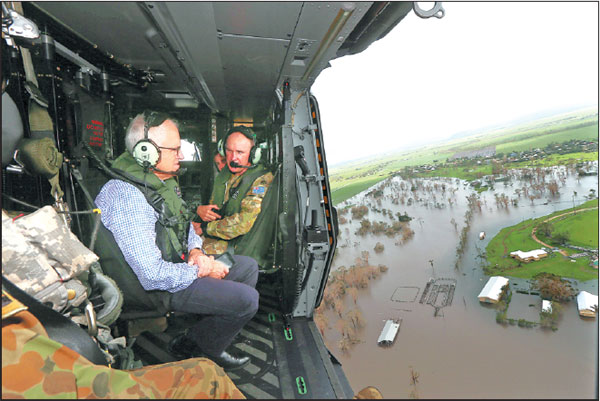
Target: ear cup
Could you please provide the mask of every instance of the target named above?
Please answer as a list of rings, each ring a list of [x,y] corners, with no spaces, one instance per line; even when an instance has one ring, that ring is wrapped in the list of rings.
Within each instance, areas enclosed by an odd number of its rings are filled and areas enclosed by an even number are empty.
[[[221,156],[225,157],[225,146],[224,146],[226,137],[225,139],[220,139],[218,142],[217,146],[218,152]]]
[[[252,165],[254,165],[258,164],[261,158],[262,153],[262,149],[254,144],[250,151],[249,160]]]
[[[159,161],[160,157],[160,150],[156,144],[152,140],[148,139],[143,139],[138,141],[134,147],[132,153],[133,158],[135,159],[138,164],[144,167],[155,167]]]

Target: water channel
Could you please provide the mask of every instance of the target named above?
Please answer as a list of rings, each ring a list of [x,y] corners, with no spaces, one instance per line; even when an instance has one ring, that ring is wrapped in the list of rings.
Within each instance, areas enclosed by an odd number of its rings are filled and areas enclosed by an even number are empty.
[[[349,204],[370,206],[370,213],[366,217],[371,221],[393,221],[374,209],[391,209],[394,214],[407,212],[413,219],[410,224],[415,233],[413,238],[402,245],[384,235],[359,237],[354,234],[361,222],[356,219],[340,226],[341,235],[333,268],[352,265],[362,251],[369,251],[371,265],[385,264],[389,270],[370,282],[368,289],[360,290],[357,303],[367,324],[360,332],[361,343],[353,345],[349,353],[342,353],[337,345],[340,337],[333,324],[325,333],[325,343],[342,364],[354,391],[370,385],[380,389],[385,398],[407,398],[411,395],[426,398],[595,398],[598,382],[598,319],[580,318],[575,300],[565,305],[556,331],[496,324],[496,310],[479,302],[477,296],[489,278],[482,273],[478,254],[501,229],[529,218],[542,216],[583,203],[590,189],[598,190],[598,176],[578,177],[574,174],[563,175],[567,178],[559,186],[559,196],[551,198],[548,194],[532,202],[521,196],[518,206],[496,207],[493,190],[481,192],[482,211],[474,213],[466,248],[459,268],[455,269],[456,249],[467,206],[466,197],[475,191],[465,182],[455,179],[421,180],[424,186],[445,183],[446,195],[435,191],[437,202],[446,204],[440,208],[433,207],[432,194],[418,190],[415,197],[423,200],[408,204],[393,204],[392,198],[401,191],[402,178],[394,177],[388,185],[379,184],[385,193],[380,205],[366,195],[372,188],[338,205],[338,210]],[[435,317],[433,307],[418,302],[429,278],[447,278],[457,280],[452,305],[442,308]],[[508,317],[538,321],[541,302],[540,296],[518,294],[513,291],[513,298],[508,311]],[[403,320],[395,342],[390,348],[379,347],[376,342],[386,320],[392,318]],[[526,181],[514,180],[509,184],[495,183],[495,192],[515,197],[515,189],[528,185]],[[392,300],[392,296],[399,287],[415,287],[419,288],[416,299]],[[598,295],[598,279],[576,283],[576,288]],[[379,254],[373,251],[377,242],[384,243],[385,251]],[[450,207],[447,199],[452,189],[454,202]],[[478,239],[481,231],[487,233],[484,240]],[[509,277],[511,283],[526,281]],[[458,231],[451,222],[453,217],[458,224]],[[413,373],[418,377],[416,382],[412,381]]]

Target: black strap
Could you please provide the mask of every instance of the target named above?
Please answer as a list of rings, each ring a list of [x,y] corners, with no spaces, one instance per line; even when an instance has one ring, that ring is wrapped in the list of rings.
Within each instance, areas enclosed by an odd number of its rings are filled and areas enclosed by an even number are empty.
[[[51,339],[60,343],[68,347],[84,357],[94,364],[108,366],[107,361],[103,353],[98,346],[87,333],[78,325],[61,314],[43,304],[36,299],[20,289],[2,274],[2,285],[5,290],[16,299],[23,304],[28,307],[28,309],[41,323]]]

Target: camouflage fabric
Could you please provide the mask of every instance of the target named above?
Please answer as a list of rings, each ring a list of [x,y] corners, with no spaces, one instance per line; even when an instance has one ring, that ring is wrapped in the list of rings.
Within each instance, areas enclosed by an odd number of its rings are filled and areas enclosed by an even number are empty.
[[[245,398],[231,380],[218,365],[208,359],[196,358],[126,371],[93,364],[69,348],[49,338],[39,321],[29,311],[22,311],[2,320],[2,398],[142,398]]]
[[[97,261],[98,257],[81,243],[51,206],[46,206],[33,213],[13,220],[3,210],[2,215],[2,271],[4,275],[23,290],[44,303],[49,302],[54,310],[62,312],[69,306],[77,306],[87,299],[87,288],[75,276],[87,270],[92,263]]]
[[[208,223],[206,232],[210,237],[205,237],[203,246],[204,250],[207,254],[220,254],[226,252],[228,245],[228,241],[241,235],[248,233],[252,227],[261,209],[262,202],[269,186],[273,180],[273,174],[268,172],[255,180],[241,201],[241,211],[213,222]],[[239,182],[241,176],[232,175],[227,182],[226,188],[230,188]],[[225,202],[229,201],[229,191],[225,191]],[[210,203],[214,203],[214,196],[210,199]]]
[[[376,388],[372,386],[368,386],[358,392],[353,398],[356,399],[383,399],[383,397],[380,391]]]

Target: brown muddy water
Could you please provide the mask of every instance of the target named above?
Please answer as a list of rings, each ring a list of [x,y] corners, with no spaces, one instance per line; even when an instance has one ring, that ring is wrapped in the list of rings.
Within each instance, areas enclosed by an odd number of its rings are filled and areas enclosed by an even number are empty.
[[[370,211],[366,218],[372,221],[393,221],[374,209],[387,209],[414,217],[410,224],[416,235],[404,245],[396,246],[395,240],[382,236],[359,237],[353,234],[360,225],[358,220],[342,225],[334,267],[351,266],[362,250],[370,251],[370,265],[386,264],[389,270],[370,282],[369,287],[360,291],[357,303],[365,318],[366,326],[360,330],[361,343],[353,345],[349,353],[341,353],[337,344],[340,337],[333,324],[325,333],[325,343],[340,362],[354,390],[370,385],[380,389],[385,398],[407,398],[411,395],[426,398],[596,398],[598,381],[598,318],[592,319],[579,317],[575,300],[565,304],[557,331],[496,324],[496,310],[478,301],[477,296],[488,279],[483,273],[477,255],[502,228],[532,217],[538,217],[582,203],[590,189],[598,190],[598,176],[588,176],[577,180],[574,175],[569,175],[559,189],[561,195],[553,200],[546,194],[533,202],[521,196],[519,207],[497,208],[492,191],[482,192],[483,210],[474,214],[468,238],[468,244],[459,268],[455,269],[458,234],[464,225],[466,197],[474,191],[463,182],[453,179],[420,181],[425,186],[444,182],[448,188],[445,195],[435,191],[437,202],[446,206],[436,209],[431,193],[418,189],[416,197],[422,199],[410,205],[391,203],[394,195],[408,192],[401,189],[402,180],[396,176],[385,188],[381,206],[364,192],[337,206],[338,210],[349,204],[369,206]],[[427,282],[431,277],[456,279],[456,286],[452,304],[440,310],[436,318],[433,306],[418,303]],[[539,321],[541,297],[516,293],[514,285],[527,286],[527,281],[509,277],[514,296],[508,310],[508,317]],[[389,349],[378,346],[377,341],[385,319],[396,318],[403,320],[395,342]],[[513,180],[512,184],[495,183],[495,192],[515,197],[515,189],[528,184]],[[598,279],[575,283],[576,289],[598,294]],[[391,299],[399,287],[418,287],[417,297],[407,288],[398,291],[400,302]],[[383,243],[386,249],[379,255],[372,250],[377,242]],[[453,217],[458,224],[458,233],[450,222]],[[479,240],[479,231],[485,231],[486,239]],[[412,372],[418,377],[416,383],[411,380]],[[448,196],[454,200],[451,207],[447,200]],[[449,193],[452,188],[457,189],[453,196]]]

